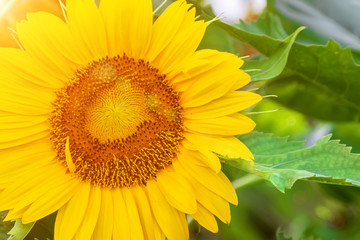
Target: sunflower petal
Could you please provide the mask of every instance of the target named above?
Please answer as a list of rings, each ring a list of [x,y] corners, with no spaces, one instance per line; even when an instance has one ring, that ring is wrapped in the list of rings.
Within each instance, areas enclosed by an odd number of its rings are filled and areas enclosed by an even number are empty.
[[[191,214],[196,212],[197,208],[196,207],[196,198],[193,190],[191,186],[186,179],[176,172],[172,172],[162,171],[157,177],[158,185],[164,196],[171,205],[180,211]]]
[[[148,193],[149,198],[155,218],[161,229],[169,240],[179,240],[188,239],[189,235],[186,219],[184,214],[179,212],[168,203],[158,186],[156,182],[152,181],[148,181],[146,189]]]
[[[200,224],[200,225],[204,227],[208,230],[214,233],[218,232],[218,226],[215,218],[213,214],[207,209],[199,203],[198,204],[198,209],[196,213],[190,215]]]
[[[101,202],[98,219],[93,233],[93,239],[111,240],[113,233],[113,217],[114,219],[113,205],[112,192],[108,189],[101,189]],[[81,239],[86,239],[84,238],[78,238]]]
[[[85,213],[88,205],[90,193],[90,184],[86,183],[82,183],[84,184],[79,185],[77,190],[74,195],[67,204],[59,209],[56,219],[55,224],[55,240],[71,240],[74,236],[78,229],[85,216]]]
[[[200,143],[206,146],[211,151],[226,157],[233,158],[240,158],[252,161],[254,158],[250,151],[240,140],[235,137],[231,136],[225,137],[221,137],[209,135],[197,134],[189,134],[191,133],[185,135],[186,139],[194,145],[198,145]]]
[[[143,229],[144,234],[144,238],[150,240],[155,240],[156,238],[155,232],[158,227],[152,214],[148,199],[143,189],[139,186],[134,186],[131,190],[139,212],[139,215]]]
[[[151,37],[153,19],[152,12],[152,6],[151,1],[143,0],[121,1],[102,0],[100,3],[100,10],[105,23],[106,29],[107,30],[110,56],[126,54],[130,57],[137,59],[139,58],[143,58],[149,46]]]
[[[224,199],[215,193],[211,191],[198,182],[193,178],[191,176],[187,175],[189,179],[189,181],[192,181],[197,187],[196,195],[198,202],[202,205],[210,212],[219,218],[222,222],[227,223],[229,223],[231,219],[230,208],[229,203]]]
[[[104,22],[99,10],[94,1],[90,0],[66,0],[66,6],[69,23],[70,32],[73,37],[79,44],[84,51],[84,55],[87,56],[88,62],[94,59],[104,57],[108,55],[108,49],[106,36],[106,32]]]
[[[215,135],[230,136],[244,134],[249,132],[254,129],[256,124],[249,118],[241,114],[236,113],[230,116],[220,117],[212,119],[200,119],[194,120],[192,119],[185,122],[184,124],[190,131],[206,134]]]
[[[202,119],[215,118],[235,113],[239,111],[247,108],[259,102],[263,98],[259,95],[251,92],[239,91],[234,92],[230,93],[222,98],[214,100],[208,104],[200,106],[201,107],[187,108],[185,109],[184,114],[185,118],[192,119]]]
[[[229,180],[225,177],[223,177],[222,171],[217,174],[212,171],[208,168],[203,167],[195,164],[188,160],[189,161],[180,160],[180,157],[178,161],[174,160],[173,164],[176,170],[180,172],[184,172],[191,176],[207,188],[231,203],[237,205],[238,201],[236,193]]]
[[[85,58],[79,59],[83,55],[78,49],[82,49],[75,45],[78,42],[73,40],[67,25],[59,18],[49,13],[43,12],[36,13],[29,13],[27,16],[28,21],[23,21],[17,24],[17,32],[22,45],[29,54],[40,62],[42,66],[46,67],[50,71],[60,76],[61,79],[65,82],[72,74],[80,64],[85,63]]]
[[[40,184],[53,176],[56,177],[60,174],[64,174],[56,172],[57,169],[47,166],[43,166],[38,168],[33,168],[32,171],[24,172],[23,177],[12,183],[7,186],[0,196],[0,207],[1,211],[14,207],[19,207],[18,203],[23,201],[22,198],[27,198],[23,196],[32,195],[32,188]],[[23,205],[21,207],[24,207],[32,202],[27,202]]]
[[[215,173],[218,173],[221,169],[221,164],[219,159],[213,152],[209,151],[208,146],[202,143],[203,142],[198,142],[194,144],[185,139],[183,142],[184,147],[189,150],[192,150],[190,151],[180,151],[178,155],[178,158],[184,159],[188,159],[199,165],[208,167],[212,169]]]
[[[28,93],[27,88],[32,87],[40,91],[38,94],[49,94],[49,90],[56,88],[62,87],[64,83],[64,79],[55,72],[49,70],[45,68],[41,68],[41,63],[29,55],[28,52],[17,49],[5,48],[0,48],[0,72],[2,81],[0,82],[0,86],[3,86],[4,84],[11,89],[11,84],[13,84]]]
[[[232,54],[209,50],[196,51],[195,59],[203,58],[203,62],[207,62],[206,66],[185,69],[187,75],[191,76],[191,80],[189,80],[184,92],[181,97],[182,106],[186,107],[197,107],[203,105],[221,97],[247,84],[250,80],[250,76],[246,73],[238,68],[243,64],[243,60]]]
[[[78,230],[75,235],[75,239],[81,240],[84,239],[90,239],[93,234],[96,223],[97,224],[101,206],[102,204],[101,195],[101,191],[100,187],[92,186],[90,190],[90,196],[84,219],[83,219],[81,224]],[[109,212],[106,213],[109,214]]]
[[[123,195],[122,194],[120,189],[117,189],[112,192],[113,196],[114,216],[114,222],[113,239],[131,239],[130,230],[130,224],[128,215]]]
[[[7,221],[18,219],[22,218],[22,217],[26,211],[29,207],[30,206],[25,206],[27,207],[22,208],[18,210],[19,209],[10,209],[6,216],[3,220],[4,222]]]
[[[22,218],[22,223],[28,223],[33,222],[46,216],[56,211],[60,208],[64,206],[72,197],[77,189],[79,185],[78,179],[72,179],[65,181],[62,185],[54,187],[51,192],[49,191],[40,197],[33,203],[31,205]]]
[[[33,180],[24,178],[25,182],[20,184],[22,185],[12,192],[16,193],[18,191],[25,186],[28,185],[28,189],[26,192],[22,193],[16,204],[12,204],[15,209],[19,209],[23,208],[31,203],[31,204],[36,201],[42,196],[46,195],[46,193],[59,186],[61,186],[67,183],[67,181],[64,177],[65,172],[58,169],[44,168],[42,172],[46,171],[50,175],[44,174],[39,174],[38,178],[42,179],[43,184],[36,184],[35,188],[32,182],[30,186],[28,184]],[[6,201],[9,203],[11,201]],[[6,194],[6,191],[3,192]]]
[[[178,64],[182,63],[195,52],[204,34],[206,27],[206,23],[203,21],[195,21],[195,8],[190,9],[191,5],[182,0],[173,3],[163,12],[155,22],[153,28],[153,32],[148,54],[147,55],[147,60],[151,62],[161,70],[165,74],[176,68]]]
[[[130,229],[131,237],[132,240],[139,240],[144,239],[143,231],[139,216],[138,210],[135,203],[134,198],[130,190],[126,188],[123,188],[122,191],[124,197],[126,208],[128,213]]]

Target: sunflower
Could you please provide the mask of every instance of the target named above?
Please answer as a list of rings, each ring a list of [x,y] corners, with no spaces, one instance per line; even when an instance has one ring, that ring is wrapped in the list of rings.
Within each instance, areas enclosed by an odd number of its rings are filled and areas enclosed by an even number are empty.
[[[195,21],[195,8],[182,0],[174,2],[154,22],[151,0],[102,0],[98,8],[92,0],[67,0],[65,21],[44,11],[27,15],[27,20],[17,24],[16,32],[23,49],[0,48],[0,191],[0,211],[9,210],[6,220],[21,218],[23,223],[30,223],[57,211],[55,226],[55,240],[88,239],[189,239],[186,215],[190,215],[203,226],[214,233],[218,230],[215,216],[227,224],[230,220],[229,203],[237,204],[237,196],[230,182],[221,170],[219,155],[252,160],[251,152],[234,135],[247,133],[255,127],[254,122],[238,112],[261,100],[259,95],[250,92],[235,91],[250,82],[250,76],[238,68],[244,62],[234,55],[213,50],[196,50],[208,25],[203,20]]]

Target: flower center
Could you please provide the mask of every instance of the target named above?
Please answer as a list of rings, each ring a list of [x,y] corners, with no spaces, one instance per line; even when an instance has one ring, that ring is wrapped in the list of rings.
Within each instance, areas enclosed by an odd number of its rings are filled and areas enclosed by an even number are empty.
[[[160,75],[157,69],[153,68],[146,62],[142,60],[137,61],[124,55],[92,62],[87,66],[77,71],[74,78],[68,85],[57,92],[57,99],[53,102],[54,110],[50,118],[51,130],[51,140],[57,153],[58,159],[72,172],[85,181],[105,187],[129,187],[134,185],[145,184],[148,180],[156,177],[158,171],[171,165],[179,144],[183,138],[183,130],[182,109],[179,103],[179,95],[171,86],[164,75]]]

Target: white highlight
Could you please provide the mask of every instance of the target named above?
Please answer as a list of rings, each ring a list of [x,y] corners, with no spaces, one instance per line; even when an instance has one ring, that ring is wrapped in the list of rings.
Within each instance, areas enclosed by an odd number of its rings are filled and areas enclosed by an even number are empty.
[[[266,5],[266,0],[207,0],[207,3],[211,4],[213,10],[216,15],[220,15],[224,17],[223,21],[228,22],[234,22],[238,23],[239,19],[244,19],[248,16],[250,12],[258,14],[262,12]]]
[[[0,22],[1,22],[3,18],[9,9],[15,4],[16,0],[0,0]]]

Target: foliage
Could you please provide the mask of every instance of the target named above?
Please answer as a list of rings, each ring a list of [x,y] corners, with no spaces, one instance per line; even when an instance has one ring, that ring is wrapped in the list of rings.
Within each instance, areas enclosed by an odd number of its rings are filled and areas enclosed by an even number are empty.
[[[234,159],[222,157],[224,163],[258,175],[269,181],[283,193],[286,189],[290,189],[297,180],[304,179],[332,184],[360,186],[360,154],[350,154],[351,148],[346,147],[335,140],[330,140],[331,135],[325,136],[318,140],[314,146],[303,148],[304,142],[294,141],[289,141],[285,138],[275,137],[270,134],[266,134],[254,132],[240,138],[251,150],[255,158],[254,165],[240,159]]]
[[[9,221],[5,222],[3,222],[3,220],[5,217],[7,213],[8,212],[0,212],[0,218],[1,222],[0,227],[0,239],[6,239],[8,238],[8,234],[7,233],[13,228],[14,224],[14,223]]]
[[[54,233],[53,228],[55,221],[56,214],[52,214],[38,221],[32,223],[26,224],[22,224],[21,220],[19,219],[12,221],[3,222],[0,226],[0,239],[17,240],[21,240],[25,239],[34,240],[36,239],[41,240],[49,240],[53,238]],[[6,216],[6,212],[0,212],[1,220]]]
[[[289,40],[295,38],[302,28],[300,28],[288,37],[283,27],[279,17],[269,10],[266,10],[259,18],[257,22],[246,23],[242,22],[233,26],[219,21],[215,23],[234,37],[252,46],[265,56],[267,64],[263,64],[264,60],[248,61],[245,67],[250,68],[256,67],[261,69],[267,74],[261,74],[253,75],[253,81],[262,80],[269,80],[265,83],[268,92],[279,96],[278,101],[287,106],[312,117],[324,120],[337,121],[358,121],[360,116],[360,97],[358,93],[360,89],[360,83],[357,78],[360,74],[360,65],[355,63],[350,48],[342,49],[339,44],[332,40],[328,41],[327,45],[305,45],[298,43],[293,43]],[[288,48],[283,46],[288,44]]]
[[[20,219],[19,219],[15,221],[15,225],[14,226],[9,232],[10,238],[9,236],[8,240],[21,240],[25,238],[34,226],[35,222],[33,223],[26,224],[22,224]]]

